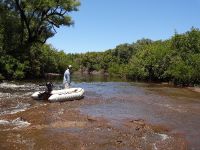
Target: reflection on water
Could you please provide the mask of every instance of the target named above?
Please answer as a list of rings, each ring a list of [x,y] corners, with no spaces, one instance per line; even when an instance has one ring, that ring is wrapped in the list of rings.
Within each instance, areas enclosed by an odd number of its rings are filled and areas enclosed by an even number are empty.
[[[197,93],[185,88],[178,88],[170,87],[165,85],[129,82],[124,82],[118,79],[110,79],[104,76],[92,76],[88,77],[84,76],[73,76],[72,83],[72,87],[82,87],[86,90],[85,96],[91,99],[97,97],[104,101],[103,103],[82,107],[79,109],[82,113],[94,116],[106,117],[112,121],[119,121],[127,118],[136,119],[140,118],[146,120],[151,123],[159,124],[163,124],[171,128],[174,133],[183,133],[189,141],[191,148],[197,149],[200,145],[199,141],[200,133],[199,127],[200,121],[200,93]],[[13,114],[22,111],[24,111],[42,103],[31,99],[30,96],[34,91],[45,90],[45,79],[43,81],[7,83],[0,83],[0,115]],[[54,81],[54,89],[58,89],[62,88],[62,79]],[[0,125],[3,123],[10,123],[15,125],[11,119],[11,121],[0,119]],[[164,135],[157,135],[163,139],[168,138]]]
[[[78,74],[74,75],[72,75],[72,80],[76,82],[119,82],[126,81],[124,78],[124,80],[118,77],[112,77],[101,75],[90,75],[82,74],[84,75]]]

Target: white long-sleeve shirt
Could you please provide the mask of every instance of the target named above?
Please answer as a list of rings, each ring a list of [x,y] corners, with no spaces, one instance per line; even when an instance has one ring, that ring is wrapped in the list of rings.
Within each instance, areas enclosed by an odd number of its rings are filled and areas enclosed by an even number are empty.
[[[71,82],[70,77],[70,73],[69,69],[67,69],[64,74],[63,81],[64,85],[66,83],[70,84]]]

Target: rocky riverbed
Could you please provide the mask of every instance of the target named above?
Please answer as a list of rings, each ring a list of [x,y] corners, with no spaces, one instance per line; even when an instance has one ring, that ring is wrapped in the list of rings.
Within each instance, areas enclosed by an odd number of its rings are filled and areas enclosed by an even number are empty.
[[[38,86],[38,83],[0,83],[0,149],[64,149],[91,150],[95,149],[99,150],[108,149],[142,149],[162,150],[170,149],[179,150],[192,149],[198,149],[199,145],[198,140],[200,133],[198,129],[200,112],[199,109],[200,103],[198,94],[187,89],[182,89],[166,87],[161,87],[157,85],[142,84],[121,82],[76,82],[71,85],[75,87],[81,87],[85,89],[85,94],[84,99],[64,102],[60,103],[51,103],[47,101],[36,101],[31,99],[30,95],[35,91],[44,89],[44,86]],[[57,82],[55,86],[57,89],[61,87],[61,83]]]

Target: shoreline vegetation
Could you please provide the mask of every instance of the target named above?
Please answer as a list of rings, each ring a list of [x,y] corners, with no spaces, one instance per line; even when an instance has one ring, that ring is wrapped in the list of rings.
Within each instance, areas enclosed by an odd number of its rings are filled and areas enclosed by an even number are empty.
[[[0,77],[0,81],[5,80],[12,80],[33,79],[44,78],[46,74],[50,73],[57,74],[62,74],[68,65],[71,64],[75,73],[77,71],[88,74],[102,74],[112,76],[116,76],[124,79],[141,81],[156,82],[170,82],[177,86],[190,87],[200,84],[200,29],[192,27],[189,31],[180,34],[175,32],[175,33],[170,39],[153,41],[153,40],[144,38],[132,43],[126,43],[115,46],[117,47],[100,52],[91,52],[71,54],[60,51],[45,43],[48,38],[54,36],[55,32],[55,27],[58,27],[62,25],[69,26],[73,24],[71,17],[67,15],[68,12],[77,11],[80,4],[81,3],[70,0],[68,6],[64,5],[63,1],[55,1],[55,3],[48,3],[48,1],[40,1],[40,3],[34,3],[31,1],[4,1],[0,2]],[[58,20],[53,20],[56,16]],[[35,10],[36,5],[39,9]],[[47,6],[48,10],[43,6]],[[57,15],[63,16],[59,18]],[[60,5],[60,8],[55,7]]]
[[[0,56],[1,57],[0,64],[1,68],[0,77],[0,81],[5,80],[20,80],[30,78],[32,79],[45,78],[53,76],[62,76],[67,64],[72,64],[74,72],[80,74],[96,75],[115,76],[125,79],[152,82],[168,83],[176,86],[189,87],[196,87],[194,91],[199,91],[196,85],[199,85],[200,77],[200,30],[192,28],[191,30],[183,34],[175,34],[171,39],[164,41],[154,41],[147,39],[142,39],[132,44],[125,44],[119,45],[114,49],[107,50],[103,52],[89,52],[82,54],[67,54],[63,51],[59,51],[49,45],[40,45],[41,58],[30,59],[27,66],[11,56],[5,55]],[[194,34],[197,39],[193,39],[189,38],[190,34]],[[7,56],[9,61],[8,63],[3,62]],[[195,41],[194,43],[185,44],[190,40]],[[193,51],[186,46],[194,46]],[[16,66],[18,62],[20,66]],[[31,61],[36,61],[36,64]]]

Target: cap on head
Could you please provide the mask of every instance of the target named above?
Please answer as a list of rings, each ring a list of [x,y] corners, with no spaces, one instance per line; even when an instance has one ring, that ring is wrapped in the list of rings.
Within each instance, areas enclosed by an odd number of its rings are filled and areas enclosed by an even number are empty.
[[[68,68],[71,68],[72,66],[73,65],[68,65]]]

